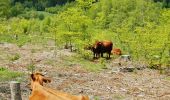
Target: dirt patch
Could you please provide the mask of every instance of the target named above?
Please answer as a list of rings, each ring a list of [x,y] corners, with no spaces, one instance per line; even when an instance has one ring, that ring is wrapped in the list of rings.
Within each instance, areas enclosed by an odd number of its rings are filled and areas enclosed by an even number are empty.
[[[36,70],[41,72],[47,76],[52,78],[52,82],[48,84],[45,84],[45,86],[51,87],[51,88],[77,95],[80,94],[84,94],[98,98],[101,100],[130,100],[134,99],[141,100],[169,100],[170,94],[170,81],[166,80],[164,75],[159,74],[158,70],[153,70],[145,68],[141,70],[136,70],[132,72],[125,72],[119,71],[119,64],[114,60],[109,63],[106,69],[101,70],[103,71],[97,72],[90,72],[84,69],[78,64],[70,66],[65,65],[61,65],[61,63],[65,62],[64,57],[74,56],[76,54],[65,49],[57,50],[56,56],[53,49],[45,48],[41,46],[30,45],[28,44],[20,48],[13,44],[0,44],[0,49],[3,53],[0,54],[0,65],[8,68],[12,70],[28,73],[31,72],[27,68],[28,65],[32,63],[36,66]],[[29,89],[26,86],[29,81],[29,74],[25,74],[27,75],[22,79],[21,86],[22,96],[23,100],[27,100],[30,93]],[[0,99],[5,100],[3,99],[10,100],[10,93],[8,81],[0,84]],[[14,61],[10,61],[5,55],[14,53],[18,53],[20,56],[20,58]],[[137,64],[134,66],[138,67]],[[128,65],[132,65],[131,63]]]

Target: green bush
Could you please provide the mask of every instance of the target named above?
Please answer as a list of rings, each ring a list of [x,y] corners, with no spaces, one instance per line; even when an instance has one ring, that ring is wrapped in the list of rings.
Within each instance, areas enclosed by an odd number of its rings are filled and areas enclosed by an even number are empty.
[[[57,5],[58,6],[54,7],[45,8],[45,11],[50,13],[55,14],[59,13],[60,9],[61,11],[61,6]]]
[[[14,5],[11,9],[11,15],[12,17],[17,16],[20,14],[24,13],[24,8],[22,4],[20,3],[16,3],[15,6]]]
[[[45,19],[44,18],[44,14],[40,13],[42,14],[39,14],[38,18],[41,20]]]

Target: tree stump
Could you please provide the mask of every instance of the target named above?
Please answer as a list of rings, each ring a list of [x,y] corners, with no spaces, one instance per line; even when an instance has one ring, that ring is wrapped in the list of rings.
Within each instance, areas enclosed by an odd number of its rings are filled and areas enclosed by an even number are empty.
[[[126,62],[129,61],[131,61],[131,56],[129,55],[121,55],[121,58],[120,59]]]
[[[11,100],[22,100],[21,96],[20,83],[16,81],[11,81],[10,84],[11,96]]]

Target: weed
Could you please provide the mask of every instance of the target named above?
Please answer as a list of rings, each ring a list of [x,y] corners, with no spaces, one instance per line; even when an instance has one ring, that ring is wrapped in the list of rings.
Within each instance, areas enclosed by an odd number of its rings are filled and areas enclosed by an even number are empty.
[[[20,57],[21,56],[17,53],[12,56],[8,58],[12,61],[18,60]]]
[[[104,58],[100,58],[99,61],[101,65],[105,68],[106,66],[106,59]]]
[[[27,65],[27,69],[33,73],[34,69],[35,71],[35,66],[32,62],[28,67]]]

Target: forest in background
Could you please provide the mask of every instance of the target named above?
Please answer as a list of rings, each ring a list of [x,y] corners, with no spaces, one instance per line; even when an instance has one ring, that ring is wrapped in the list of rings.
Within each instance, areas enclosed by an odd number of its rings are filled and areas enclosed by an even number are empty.
[[[49,40],[54,40],[57,47],[65,45],[72,45],[77,48],[77,52],[81,53],[84,58],[89,58],[91,52],[83,51],[84,46],[97,40],[110,40],[114,42],[114,47],[121,48],[124,54],[130,54],[134,60],[142,60],[147,62],[151,65],[155,63],[161,64],[165,66],[170,66],[170,8],[170,0],[0,0],[0,42],[9,42],[18,44],[18,46],[22,46],[26,43],[45,43]]]

